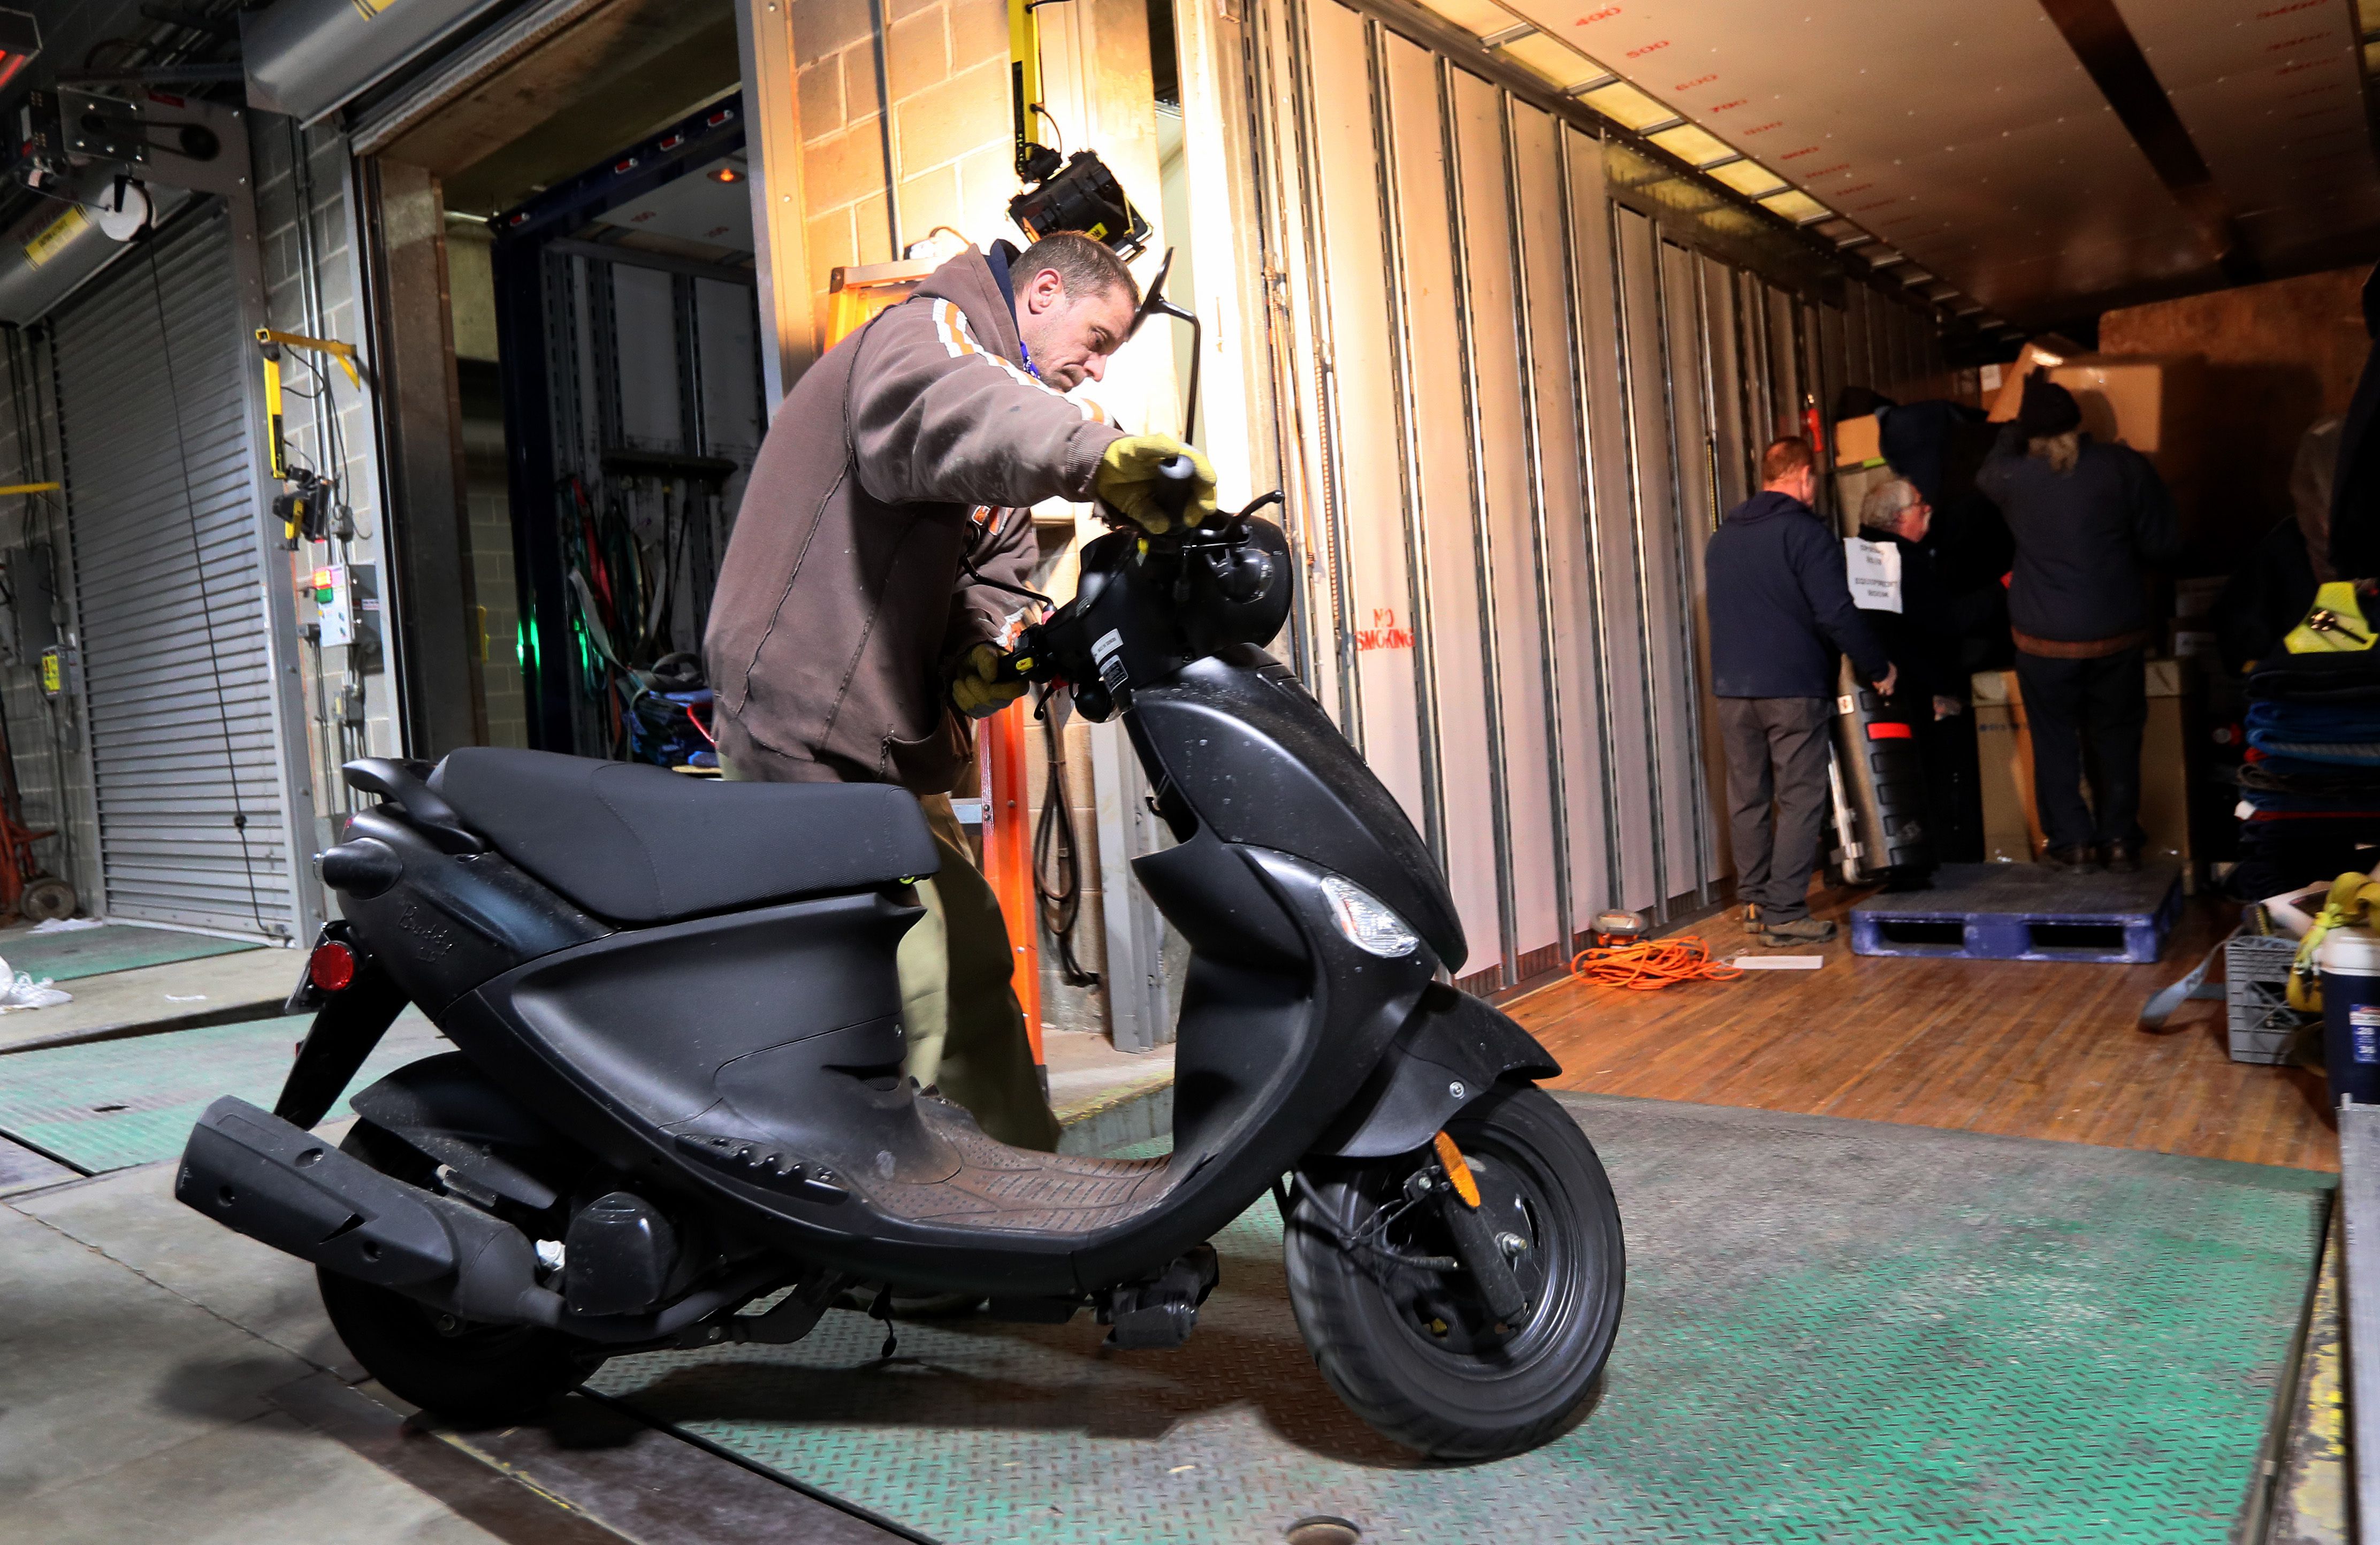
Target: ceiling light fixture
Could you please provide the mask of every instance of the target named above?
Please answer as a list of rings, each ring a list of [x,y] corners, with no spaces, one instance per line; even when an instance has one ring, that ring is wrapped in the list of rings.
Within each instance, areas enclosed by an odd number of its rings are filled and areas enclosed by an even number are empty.
[[[1738,151],[1708,132],[1688,122],[1647,134],[1650,142],[1666,152],[1698,169],[1707,168],[1737,159]]]
[[[1637,132],[1677,117],[1670,108],[1635,88],[1623,82],[1618,82],[1582,93],[1577,100],[1626,128]]]
[[[1532,28],[1500,35],[1505,41],[1489,44],[1505,57],[1523,66],[1559,89],[1566,89],[1598,73],[1598,66],[1559,41]]]
[[[1833,218],[1834,211],[1809,195],[1797,189],[1789,189],[1759,199],[1763,207],[1798,225]]]
[[[1786,191],[1788,187],[1784,179],[1759,163],[1746,159],[1706,169],[1705,174],[1733,190],[1749,198],[1758,199]]]
[[[722,165],[706,174],[710,179],[722,184],[731,184],[742,180],[742,175],[733,165]]]

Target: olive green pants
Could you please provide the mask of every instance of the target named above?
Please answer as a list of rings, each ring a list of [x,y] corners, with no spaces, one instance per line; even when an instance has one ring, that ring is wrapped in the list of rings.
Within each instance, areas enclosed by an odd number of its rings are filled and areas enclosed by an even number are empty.
[[[906,1043],[905,1073],[968,1110],[988,1134],[1011,1146],[1054,1152],[1059,1140],[1059,1126],[1042,1092],[1013,978],[1017,964],[998,899],[976,864],[948,796],[929,795],[919,798],[941,861],[938,874],[915,887],[926,914],[911,926],[898,948],[897,962]],[[722,764],[724,778],[736,779],[735,767]]]

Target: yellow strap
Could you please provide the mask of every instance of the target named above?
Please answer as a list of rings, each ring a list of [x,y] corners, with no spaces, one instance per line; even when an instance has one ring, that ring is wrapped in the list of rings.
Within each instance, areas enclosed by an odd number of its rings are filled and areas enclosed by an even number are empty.
[[[2375,632],[2362,607],[2355,584],[2349,581],[2334,581],[2322,585],[2306,618],[2284,638],[2285,647],[2292,654],[2362,652],[2374,647]]]
[[[2317,955],[2323,940],[2333,928],[2364,924],[2380,916],[2380,878],[2358,872],[2338,875],[2293,960],[2286,988],[2289,1007],[2306,1012],[2320,1012],[2323,1008]]]
[[[360,387],[357,350],[354,345],[336,340],[324,339],[270,329],[260,328],[255,334],[260,344],[278,344],[307,349],[329,355],[337,359],[343,367],[351,385]]]
[[[1028,0],[1008,0],[1012,70],[1013,103],[1018,133],[1025,139],[1036,139],[1036,127],[1031,109],[1042,101],[1038,22]]]
[[[0,496],[20,495],[60,490],[63,486],[61,482],[50,481],[0,486]]]
[[[277,354],[268,350],[263,358],[265,393],[272,475],[276,479],[285,478],[287,475],[281,370]]]

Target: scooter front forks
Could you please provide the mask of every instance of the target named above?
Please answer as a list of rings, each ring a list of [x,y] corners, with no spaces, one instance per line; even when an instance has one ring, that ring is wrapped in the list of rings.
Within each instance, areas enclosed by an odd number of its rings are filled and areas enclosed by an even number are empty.
[[[1524,1321],[1529,1305],[1512,1265],[1507,1245],[1524,1249],[1527,1241],[1500,1237],[1481,1209],[1481,1194],[1469,1167],[1452,1139],[1442,1129],[1433,1139],[1439,1164],[1418,1170],[1408,1184],[1409,1195],[1416,1190],[1432,1195],[1454,1245],[1458,1261],[1479,1285],[1483,1301],[1496,1321],[1516,1326]]]

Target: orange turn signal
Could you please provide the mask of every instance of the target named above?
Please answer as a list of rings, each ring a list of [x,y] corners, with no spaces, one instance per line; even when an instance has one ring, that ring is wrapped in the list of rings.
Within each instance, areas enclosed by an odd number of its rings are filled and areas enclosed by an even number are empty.
[[[1468,1207],[1475,1209],[1481,1205],[1481,1196],[1475,1177],[1458,1147],[1451,1137],[1442,1129],[1435,1135],[1434,1141],[1437,1153],[1458,1194]]]

